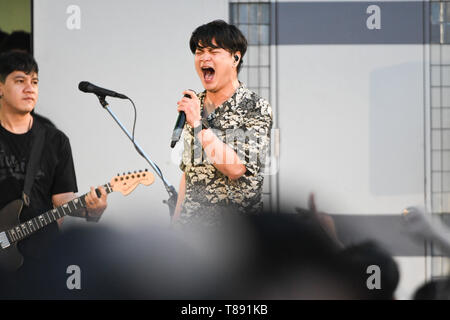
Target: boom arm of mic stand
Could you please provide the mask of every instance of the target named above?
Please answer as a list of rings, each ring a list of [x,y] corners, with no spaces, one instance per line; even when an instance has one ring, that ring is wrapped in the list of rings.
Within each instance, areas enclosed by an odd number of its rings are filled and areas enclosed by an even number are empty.
[[[178,195],[175,189],[171,184],[167,182],[159,168],[149,158],[142,149],[139,145],[133,138],[128,131],[112,111],[109,107],[109,105],[105,99],[105,96],[97,95],[101,105],[105,108],[122,130],[126,134],[130,140],[134,145],[139,154],[148,162],[153,169],[156,174],[160,177],[169,195],[169,199],[162,202],[166,204],[170,207],[169,208],[170,217],[172,217],[174,213],[177,201]]]

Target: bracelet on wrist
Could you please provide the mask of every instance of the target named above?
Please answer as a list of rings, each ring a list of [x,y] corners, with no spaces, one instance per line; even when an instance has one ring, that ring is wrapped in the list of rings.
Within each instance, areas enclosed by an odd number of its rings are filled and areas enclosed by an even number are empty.
[[[203,129],[208,129],[209,127],[208,121],[206,119],[202,118],[202,119],[197,125],[193,127],[193,133],[194,137],[198,138],[197,134],[198,135]]]

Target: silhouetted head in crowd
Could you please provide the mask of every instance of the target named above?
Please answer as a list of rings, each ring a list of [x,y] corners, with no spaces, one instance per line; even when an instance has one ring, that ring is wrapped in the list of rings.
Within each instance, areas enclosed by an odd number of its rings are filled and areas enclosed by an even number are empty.
[[[435,279],[422,285],[422,286],[417,289],[413,296],[413,300],[450,300],[450,278],[443,278],[441,279]]]
[[[399,270],[397,264],[390,254],[384,249],[372,241],[368,241],[345,248],[340,254],[345,269],[348,273],[357,289],[362,291],[366,299],[379,299],[386,300],[395,299],[394,294],[399,282]]]
[[[9,34],[5,32],[0,29],[0,48],[1,46],[3,41],[8,35]]]
[[[358,299],[362,296],[350,286],[350,280],[346,278],[346,274],[342,269],[338,256],[339,248],[320,225],[312,213],[306,214],[306,209],[304,214],[288,214],[274,213],[255,216],[245,216],[239,222],[243,227],[241,231],[242,236],[241,241],[248,247],[245,259],[242,263],[232,291],[235,295],[226,298],[249,299]]]
[[[23,31],[14,31],[9,35],[3,39],[3,40],[0,44],[0,52],[6,52],[12,50],[17,50],[24,51],[30,53],[31,53],[31,38],[30,33]]]

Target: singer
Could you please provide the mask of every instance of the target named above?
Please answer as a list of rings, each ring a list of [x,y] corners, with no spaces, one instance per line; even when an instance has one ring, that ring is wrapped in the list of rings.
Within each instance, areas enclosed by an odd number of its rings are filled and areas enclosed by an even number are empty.
[[[267,101],[250,90],[238,80],[238,74],[243,62],[243,58],[247,49],[247,41],[239,29],[221,20],[216,20],[199,27],[192,33],[189,44],[194,57],[195,68],[205,90],[197,95],[189,90],[183,91],[192,98],[183,97],[178,103],[178,111],[184,111],[186,115],[186,123],[184,129],[184,146],[183,157],[180,168],[183,172],[180,184],[177,204],[172,222],[183,225],[194,223],[204,225],[216,225],[225,212],[257,213],[262,210],[262,195],[263,176],[261,171],[270,142],[270,132],[272,125],[272,109]]]
[[[75,198],[75,193],[77,189],[75,172],[69,140],[64,133],[54,127],[45,124],[31,114],[36,104],[38,97],[38,65],[30,54],[19,51],[9,51],[0,55],[0,210],[12,201],[22,198],[27,170],[29,161],[37,164],[31,189],[29,193],[30,206],[23,209],[20,217],[23,222]],[[50,224],[35,234],[19,243],[22,254],[33,260],[36,250],[38,250],[58,232],[58,226],[55,222]],[[95,221],[99,219],[107,205],[107,196],[104,188],[98,187],[102,195],[99,199],[91,186],[91,192],[86,196],[87,210],[80,209],[77,215]],[[41,153],[32,155],[33,147],[42,136],[43,145]],[[28,261],[25,257],[25,266]]]

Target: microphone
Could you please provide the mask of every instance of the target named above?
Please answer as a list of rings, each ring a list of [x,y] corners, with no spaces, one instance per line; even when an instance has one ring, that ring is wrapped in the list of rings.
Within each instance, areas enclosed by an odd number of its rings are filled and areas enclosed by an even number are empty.
[[[128,97],[122,94],[106,89],[96,86],[87,81],[83,81],[79,83],[78,88],[83,92],[89,93],[93,93],[99,96],[107,96],[124,99],[128,99]]]
[[[171,148],[174,148],[176,144],[179,140],[180,138],[185,124],[186,118],[185,112],[181,111],[180,111],[174,128],[171,140]],[[185,94],[184,97],[191,98],[190,94]]]

